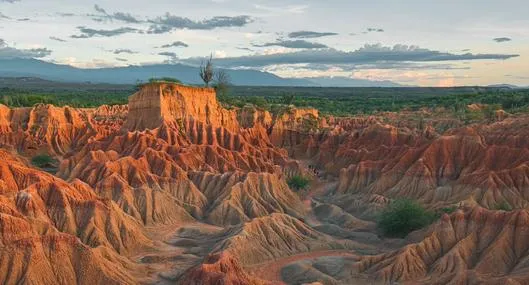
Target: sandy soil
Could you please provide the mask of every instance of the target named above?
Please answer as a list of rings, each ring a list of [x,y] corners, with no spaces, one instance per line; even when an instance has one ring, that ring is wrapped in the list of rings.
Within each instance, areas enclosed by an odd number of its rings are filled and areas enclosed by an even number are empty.
[[[275,260],[252,266],[247,268],[247,272],[259,278],[274,282],[274,284],[280,285],[287,284],[282,281],[281,274],[281,269],[291,263],[296,262],[302,260],[310,260],[326,256],[348,256],[352,257],[355,256],[351,251],[337,250],[329,250],[325,251],[318,251],[300,254],[279,259]]]

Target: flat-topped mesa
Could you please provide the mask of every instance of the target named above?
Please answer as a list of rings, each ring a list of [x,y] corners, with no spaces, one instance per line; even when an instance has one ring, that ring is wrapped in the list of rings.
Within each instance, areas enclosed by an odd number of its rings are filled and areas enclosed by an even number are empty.
[[[184,120],[193,120],[219,127],[221,126],[231,130],[239,129],[235,111],[229,111],[223,108],[218,104],[214,89],[208,88],[191,87],[175,84],[157,83],[145,85],[141,90],[129,97],[129,112],[125,127],[128,131],[141,131],[147,129],[154,129],[159,127],[164,123],[172,126],[179,127]]]

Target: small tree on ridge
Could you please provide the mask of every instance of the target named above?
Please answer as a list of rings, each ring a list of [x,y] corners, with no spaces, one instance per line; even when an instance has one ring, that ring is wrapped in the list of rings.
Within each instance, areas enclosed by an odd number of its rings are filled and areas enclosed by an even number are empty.
[[[208,87],[210,82],[213,80],[214,74],[213,66],[212,61],[212,55],[210,55],[210,58],[204,62],[203,60],[200,67],[200,76],[204,82],[206,87]]]

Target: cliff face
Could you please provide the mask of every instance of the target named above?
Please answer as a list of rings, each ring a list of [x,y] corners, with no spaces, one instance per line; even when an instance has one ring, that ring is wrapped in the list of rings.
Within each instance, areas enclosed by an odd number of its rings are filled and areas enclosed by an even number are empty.
[[[216,94],[213,88],[200,88],[171,84],[152,84],[146,86],[129,98],[129,112],[125,127],[129,131],[152,129],[160,127],[163,123],[180,128],[183,122],[192,120],[216,127],[224,127],[232,131],[238,130],[238,123],[236,119],[236,112],[232,112],[224,109],[219,106],[216,99]]]
[[[55,155],[62,155],[86,143],[91,139],[107,136],[119,130],[123,122],[123,115],[127,113],[127,106],[103,106],[93,109],[77,109],[69,107],[57,107],[50,105],[40,104],[30,108],[9,108],[0,104],[0,145],[14,148],[20,152],[30,155],[43,152]]]
[[[145,87],[130,98],[129,111],[121,132],[89,141],[75,152],[65,155],[57,175],[69,181],[77,179],[93,186],[98,195],[113,200],[128,214],[145,224],[171,223],[205,218],[215,224],[225,224],[240,223],[252,218],[269,214],[275,211],[288,212],[299,216],[301,203],[289,189],[280,173],[279,165],[285,165],[290,162],[285,151],[276,147],[270,142],[265,125],[270,124],[269,112],[254,110],[226,110],[219,105],[212,89],[187,87],[178,85],[154,84]],[[217,193],[207,193],[201,186],[209,180],[216,180],[223,172],[237,180],[241,177],[240,185],[216,189]],[[198,173],[212,173],[198,184],[192,182],[187,175],[192,171]],[[236,172],[257,172],[247,176]],[[256,198],[261,195],[267,199]],[[239,125],[238,117],[243,122]]]

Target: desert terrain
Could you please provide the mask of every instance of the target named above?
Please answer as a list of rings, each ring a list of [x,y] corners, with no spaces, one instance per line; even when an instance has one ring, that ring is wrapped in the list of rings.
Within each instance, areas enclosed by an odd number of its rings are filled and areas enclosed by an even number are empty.
[[[39,104],[32,107],[11,108],[0,104],[0,284],[226,284],[529,284],[529,116],[508,114],[500,110],[493,114],[494,120],[466,124],[456,119],[428,115],[428,110],[345,117],[322,116],[317,109],[289,107],[274,114],[254,106],[227,108],[220,104],[213,89],[151,82],[130,96],[126,105],[100,106],[96,108],[76,108]],[[386,236],[378,224],[380,213],[402,198],[412,200],[436,215],[428,225],[399,236]],[[291,182],[294,177],[308,178],[309,184],[298,188]],[[50,160],[36,166],[34,158],[46,156]],[[426,120],[411,119],[421,112]]]

